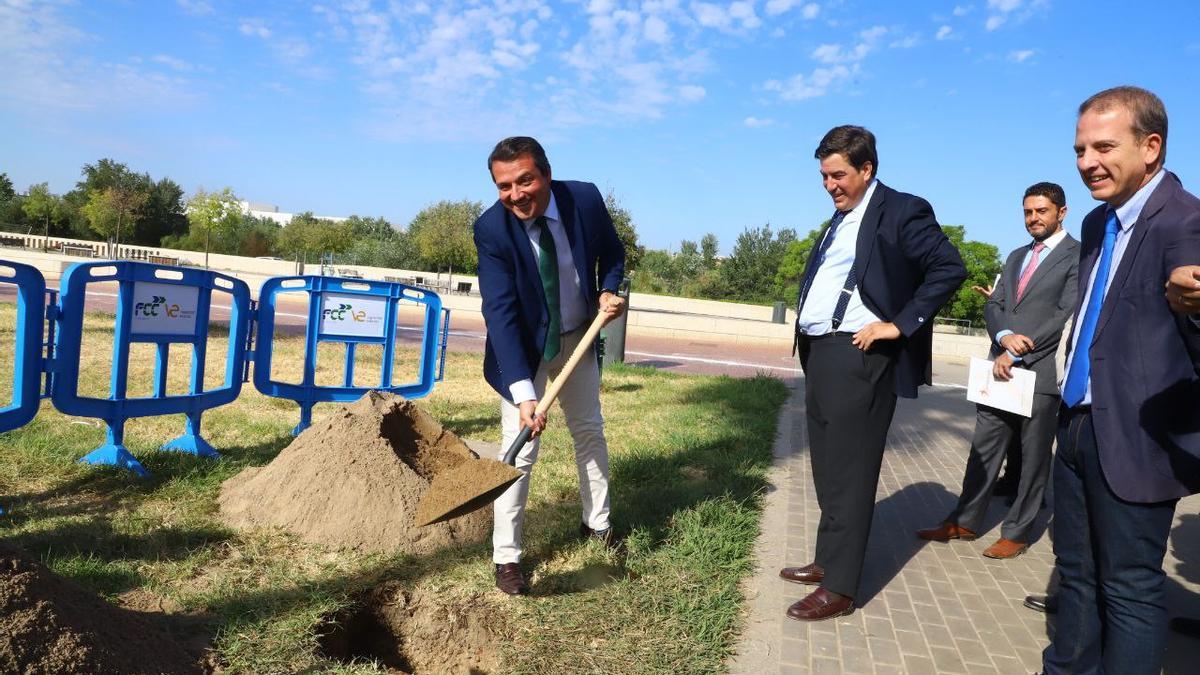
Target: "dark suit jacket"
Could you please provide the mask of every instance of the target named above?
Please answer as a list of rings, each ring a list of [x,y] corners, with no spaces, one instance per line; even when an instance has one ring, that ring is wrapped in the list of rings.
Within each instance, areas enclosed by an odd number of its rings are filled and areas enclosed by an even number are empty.
[[[1030,249],[1029,245],[1022,246],[1010,253],[999,280],[985,307],[985,318],[990,338],[1005,329],[1027,336],[1034,342],[1036,348],[1023,356],[1017,364],[1036,373],[1035,392],[1040,394],[1059,395],[1055,357],[1065,324],[1074,309],[1078,292],[1079,241],[1067,234],[1039,263],[1020,300],[1015,299],[1024,260]],[[1005,351],[993,340],[990,357],[994,359]]]
[[[896,191],[879,182],[876,187],[860,226],[856,245],[855,268],[861,298],[865,306],[882,320],[894,323],[903,335],[892,346],[880,341],[880,349],[894,349],[896,355],[894,392],[900,397],[916,398],[918,385],[931,383],[932,318],[958,289],[968,274],[957,250],[940,228],[929,203],[920,197]],[[806,367],[805,349],[801,348],[802,367]],[[814,255],[809,257],[808,265],[813,264]]]
[[[484,362],[484,378],[502,397],[511,399],[510,385],[521,380],[533,378],[541,361],[549,320],[545,296],[530,240],[522,223],[497,201],[474,222],[474,239],[479,256],[478,276],[487,333]],[[624,270],[624,251],[602,197],[594,184],[574,181],[552,181],[551,187],[571,250],[587,306],[594,312],[598,309],[599,289],[617,290],[622,279]]]
[[[1196,430],[1200,420],[1200,331],[1193,320],[1173,314],[1164,298],[1164,285],[1174,267],[1200,262],[1200,200],[1184,190],[1176,176],[1168,172],[1144,207],[1107,291],[1090,349],[1093,416],[1101,466],[1108,483],[1117,496],[1130,502],[1149,503],[1178,498],[1200,490],[1200,431]],[[1100,206],[1087,215],[1082,225],[1082,246],[1076,321],[1086,302],[1087,282],[1099,257],[1104,230],[1105,206]]]

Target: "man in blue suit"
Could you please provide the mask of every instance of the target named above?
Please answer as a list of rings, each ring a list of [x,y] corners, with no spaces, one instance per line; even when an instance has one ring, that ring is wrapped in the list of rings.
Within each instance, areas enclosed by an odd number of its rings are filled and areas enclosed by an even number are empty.
[[[536,437],[544,429],[547,419],[534,413],[550,377],[557,377],[598,310],[610,321],[624,312],[624,300],[616,294],[624,272],[624,251],[599,190],[591,183],[551,180],[551,168],[541,145],[531,137],[510,137],[495,145],[487,164],[500,198],[474,222],[474,238],[478,253],[478,274],[487,334],[484,363],[484,378],[501,396],[502,435],[501,456],[523,428],[532,427],[535,438],[520,451],[515,464],[523,476],[494,502],[493,558],[497,588],[513,596],[529,590],[520,566],[523,522],[531,472],[540,446]],[[599,397],[599,359],[587,358],[579,363],[557,398],[574,442],[582,505],[580,533],[611,545],[613,536],[609,519],[608,456]]]
[[[1083,220],[1078,299],[1064,377],[1054,468],[1054,549],[1059,580],[1057,631],[1042,657],[1045,673],[1159,673],[1164,649],[1167,617],[1163,602],[1165,577],[1162,564],[1178,498],[1200,491],[1200,449],[1196,429],[1200,406],[1200,331],[1189,317],[1176,315],[1162,293],[1172,269],[1200,259],[1200,200],[1184,190],[1177,176],[1164,169],[1167,141],[1167,114],[1159,97],[1136,87],[1118,87],[1095,94],[1080,106],[1075,139],[1078,172],[1094,198],[1103,203]]]
[[[932,318],[960,286],[967,274],[959,253],[940,228],[929,203],[920,197],[895,191],[876,180],[879,163],[873,133],[859,126],[838,126],[827,133],[815,151],[824,185],[836,210],[809,259],[801,284],[795,342],[806,377],[805,402],[813,478],[821,514],[813,563],[782,569],[779,576],[788,581],[820,587],[788,609],[788,617],[804,621],[824,620],[852,612],[863,567],[885,442],[898,396],[916,398],[918,385],[931,383]]]

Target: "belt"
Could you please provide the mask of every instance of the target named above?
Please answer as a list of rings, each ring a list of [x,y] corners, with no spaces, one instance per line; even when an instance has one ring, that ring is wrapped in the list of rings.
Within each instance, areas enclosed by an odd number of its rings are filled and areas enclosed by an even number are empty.
[[[817,341],[832,338],[839,338],[844,339],[853,337],[854,332],[844,331],[834,331],[818,335],[801,334],[811,341]]]

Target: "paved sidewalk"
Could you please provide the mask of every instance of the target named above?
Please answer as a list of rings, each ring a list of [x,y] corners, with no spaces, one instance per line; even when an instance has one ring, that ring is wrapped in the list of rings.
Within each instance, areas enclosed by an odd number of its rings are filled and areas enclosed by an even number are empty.
[[[1024,555],[1005,561],[983,558],[980,553],[997,538],[1005,509],[1003,500],[995,499],[980,538],[972,542],[929,543],[916,539],[915,530],[936,525],[950,511],[958,495],[974,423],[974,407],[958,387],[924,387],[918,400],[901,399],[893,422],[880,479],[872,531],[857,611],[846,617],[814,624],[786,619],[785,609],[812,589],[778,579],[779,567],[811,563],[819,514],[810,473],[803,401],[804,381],[799,378],[781,415],[775,450],[774,488],[769,494],[757,551],[757,574],[746,583],[748,618],[736,655],[728,664],[732,673],[971,673],[1033,673],[1040,670],[1040,655],[1053,629],[1046,616],[1021,606],[1026,594],[1045,594],[1053,565],[1052,543],[1045,529],[1051,509],[1044,510],[1039,521],[1039,537]],[[1181,500],[1165,566],[1171,576],[1167,600],[1173,613],[1200,617],[1200,514],[1200,496]],[[1171,635],[1164,673],[1194,673],[1200,656],[1200,640]]]

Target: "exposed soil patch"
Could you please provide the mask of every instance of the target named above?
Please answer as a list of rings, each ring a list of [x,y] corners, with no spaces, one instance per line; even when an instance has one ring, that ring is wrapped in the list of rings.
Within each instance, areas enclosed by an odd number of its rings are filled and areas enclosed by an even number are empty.
[[[369,591],[353,606],[330,618],[330,630],[320,638],[321,656],[346,663],[356,659],[377,660],[394,672],[413,673],[447,673],[480,675],[496,671],[500,665],[500,648],[506,632],[498,615],[482,595],[451,604],[432,593],[407,589],[396,582],[388,582]]]
[[[48,673],[74,675],[101,673],[145,674],[211,672],[200,662],[207,659],[203,643],[188,651],[172,633],[168,620],[163,614],[139,612],[114,606],[98,596],[55,574],[21,550],[6,542],[0,542],[0,672],[33,674]]]
[[[449,521],[419,528],[412,523],[418,503],[429,487],[432,476],[479,458],[463,441],[414,404],[397,395],[372,391],[307,429],[266,466],[248,469],[225,482],[218,500],[223,520],[236,527],[279,526],[312,543],[373,552],[401,551],[420,554],[484,538],[491,529],[491,507]]]

